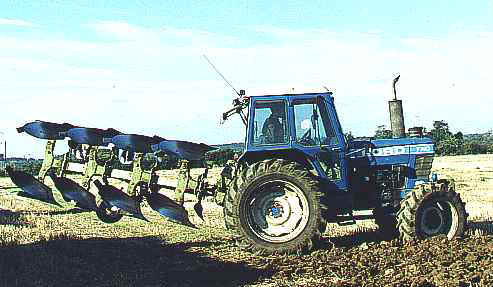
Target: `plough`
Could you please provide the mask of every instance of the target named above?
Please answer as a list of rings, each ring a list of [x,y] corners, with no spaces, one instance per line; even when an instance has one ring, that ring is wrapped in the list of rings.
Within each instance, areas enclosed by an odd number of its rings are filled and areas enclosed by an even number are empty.
[[[167,140],[158,136],[149,136],[133,134],[125,134],[113,129],[103,129],[80,127],[66,123],[60,124],[42,121],[33,121],[17,129],[19,133],[24,132],[34,137],[46,140],[45,156],[37,178],[25,172],[6,167],[8,174],[12,180],[21,190],[17,195],[61,206],[55,199],[52,189],[45,184],[46,176],[50,177],[65,202],[75,202],[75,206],[82,209],[95,212],[103,222],[114,223],[126,215],[147,221],[141,211],[140,205],[145,199],[151,208],[170,220],[191,227],[195,227],[189,220],[188,213],[183,206],[184,191],[197,195],[198,201],[193,207],[199,217],[203,219],[202,199],[206,196],[216,196],[218,192],[224,192],[225,179],[220,180],[220,186],[209,184],[207,180],[208,168],[196,179],[190,178],[189,161],[203,161],[205,153],[217,149],[208,145],[176,140]],[[180,172],[177,187],[169,186],[157,174],[159,163],[165,156],[174,156],[180,158]],[[57,141],[68,139],[68,152],[58,157],[53,154]],[[110,177],[127,183],[126,192],[108,183]],[[174,190],[177,197],[176,202],[158,191],[163,188]],[[82,178],[81,184],[65,176],[69,173],[81,174]],[[131,171],[116,168],[117,161],[123,164],[131,164]],[[90,192],[91,183],[98,189],[98,195]]]

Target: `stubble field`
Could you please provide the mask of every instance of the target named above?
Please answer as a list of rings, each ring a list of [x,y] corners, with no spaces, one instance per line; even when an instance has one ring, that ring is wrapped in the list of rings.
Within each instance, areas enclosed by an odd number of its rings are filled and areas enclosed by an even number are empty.
[[[146,206],[142,211],[151,223],[127,217],[114,224],[101,223],[93,212],[83,212],[66,203],[63,209],[16,196],[14,187],[9,179],[0,179],[0,286],[493,286],[493,155],[441,157],[435,159],[433,169],[440,174],[454,178],[469,215],[469,228],[464,239],[449,241],[439,237],[403,246],[396,241],[381,235],[371,221],[361,221],[355,226],[341,228],[331,224],[319,249],[303,256],[258,256],[239,250],[232,241],[232,235],[224,227],[221,208],[210,202],[206,202],[205,222],[201,221],[192,210],[194,197],[186,197],[186,205],[192,220],[200,229],[196,230],[168,222]],[[177,171],[168,171],[161,174],[169,179],[169,184],[173,186]],[[213,169],[210,174],[217,177],[219,169]],[[56,191],[58,202],[64,202]],[[202,170],[193,170],[197,174]]]

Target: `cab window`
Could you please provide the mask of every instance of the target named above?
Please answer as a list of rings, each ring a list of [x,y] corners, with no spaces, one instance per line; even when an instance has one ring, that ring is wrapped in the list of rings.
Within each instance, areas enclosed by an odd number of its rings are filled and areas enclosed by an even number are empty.
[[[286,102],[281,100],[277,101],[256,101],[254,110],[253,145],[270,145],[287,144],[288,140],[287,123],[286,124],[287,115]]]
[[[293,103],[294,110],[296,137],[296,142],[305,146],[326,145],[337,145],[337,139],[334,130],[323,101],[317,103],[317,99],[310,99],[306,100],[298,100]]]

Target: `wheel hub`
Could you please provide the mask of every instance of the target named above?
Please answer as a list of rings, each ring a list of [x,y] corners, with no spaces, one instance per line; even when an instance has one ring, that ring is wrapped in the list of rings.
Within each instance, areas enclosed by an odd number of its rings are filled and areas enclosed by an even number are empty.
[[[275,218],[277,218],[281,216],[283,211],[282,207],[272,207],[271,212],[271,216]]]
[[[282,200],[280,201],[276,201],[272,202],[272,208],[271,206],[270,210],[266,210],[265,214],[270,218],[273,219],[281,218],[282,216],[286,214],[285,211],[286,209],[288,213],[289,211],[289,205],[287,205]]]
[[[286,200],[282,197],[278,197],[272,201],[268,201],[266,204],[271,206],[266,208],[265,212],[260,216],[264,217],[268,224],[275,225],[281,225],[285,223],[289,218],[291,212],[291,208]]]
[[[423,212],[423,216],[421,221],[423,230],[424,233],[430,236],[439,233],[442,229],[444,225],[445,221],[443,216],[442,211],[438,206],[428,206]]]
[[[251,201],[249,221],[253,231],[261,238],[269,242],[284,242],[293,239],[302,232],[308,220],[308,211],[308,204],[306,198],[299,188],[290,183],[286,182],[281,183],[277,182],[275,186],[267,186],[254,195]]]

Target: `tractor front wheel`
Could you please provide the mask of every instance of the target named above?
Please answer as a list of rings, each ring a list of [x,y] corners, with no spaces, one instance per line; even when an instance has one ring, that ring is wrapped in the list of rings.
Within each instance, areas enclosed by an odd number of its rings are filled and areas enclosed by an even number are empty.
[[[442,234],[446,236],[449,240],[455,238],[463,236],[466,226],[467,214],[465,211],[465,205],[462,201],[459,194],[454,191],[454,186],[453,181],[442,180],[435,184],[424,184],[416,187],[401,204],[400,210],[397,214],[399,234],[400,239],[404,241],[412,241],[416,239],[422,239]]]
[[[319,198],[318,184],[308,171],[299,164],[277,159],[271,159],[256,163],[244,169],[237,175],[236,182],[233,186],[233,191],[229,192],[225,203],[225,216],[226,226],[234,230],[237,234],[237,245],[243,249],[249,250],[259,254],[280,254],[301,253],[310,250],[320,239],[322,233],[327,225],[320,215],[322,207]]]

